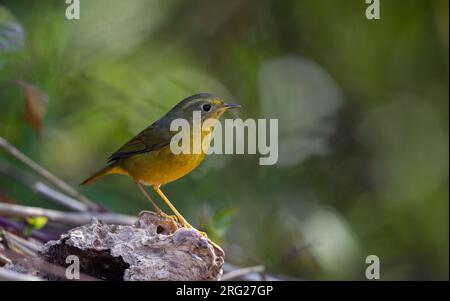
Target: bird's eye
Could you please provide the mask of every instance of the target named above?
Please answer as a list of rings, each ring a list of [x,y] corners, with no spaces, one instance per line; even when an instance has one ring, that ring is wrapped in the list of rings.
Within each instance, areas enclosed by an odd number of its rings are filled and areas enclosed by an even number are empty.
[[[203,104],[202,106],[202,110],[205,112],[209,112],[211,109],[211,105],[209,104]]]

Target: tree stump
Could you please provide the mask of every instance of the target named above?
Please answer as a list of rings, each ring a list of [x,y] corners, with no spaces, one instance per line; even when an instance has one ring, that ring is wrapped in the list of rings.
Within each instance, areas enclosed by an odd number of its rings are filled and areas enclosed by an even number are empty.
[[[140,213],[135,224],[131,226],[105,224],[95,218],[88,224],[70,230],[58,240],[47,242],[39,253],[40,257],[46,261],[63,267],[67,267],[66,259],[70,254],[79,257],[80,272],[104,280],[218,280],[222,274],[222,266],[224,262],[224,253],[222,249],[193,229],[186,229],[167,217],[162,217],[152,212],[145,211]]]

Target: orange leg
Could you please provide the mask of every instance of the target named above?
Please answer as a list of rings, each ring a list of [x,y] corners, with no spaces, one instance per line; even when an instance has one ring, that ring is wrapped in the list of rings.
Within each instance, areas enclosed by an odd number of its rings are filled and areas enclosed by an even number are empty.
[[[172,204],[160,189],[159,186],[152,186],[152,187],[155,191],[165,202],[173,212],[175,214],[179,221],[182,226],[188,228],[193,228],[184,218]]]
[[[171,219],[174,223],[177,222],[177,217],[172,215],[169,216],[162,211],[151,198],[145,189],[145,188],[141,183],[137,182],[136,182],[138,186],[144,195],[150,202],[154,208],[155,212],[159,215],[166,218]]]
[[[151,187],[155,190],[155,191],[165,202],[170,208],[173,212],[181,225],[186,228],[190,228],[194,229],[207,239],[207,234],[204,232],[199,231],[190,225],[178,211],[172,204],[160,189],[159,186],[155,186],[157,185]]]

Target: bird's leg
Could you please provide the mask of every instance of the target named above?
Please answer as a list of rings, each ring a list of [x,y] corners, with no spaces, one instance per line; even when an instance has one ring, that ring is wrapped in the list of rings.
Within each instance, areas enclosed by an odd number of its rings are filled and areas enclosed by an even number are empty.
[[[145,189],[145,188],[141,183],[137,182],[136,183],[138,187],[139,187],[141,191],[148,200],[149,200],[153,207],[156,213],[161,216],[170,218],[171,220],[176,221],[177,221],[176,217],[174,216],[169,216],[162,211],[151,198],[150,196]]]
[[[152,187],[159,195],[165,202],[169,207],[175,214],[179,221],[182,226],[188,228],[192,228],[192,227],[183,217],[171,203],[168,199],[163,193],[160,189],[159,186],[152,186]]]
[[[166,203],[175,214],[179,221],[182,226],[186,228],[192,228],[198,231],[202,236],[207,237],[206,233],[199,231],[189,224],[177,210],[168,199],[160,189],[159,186],[152,186],[152,187]]]

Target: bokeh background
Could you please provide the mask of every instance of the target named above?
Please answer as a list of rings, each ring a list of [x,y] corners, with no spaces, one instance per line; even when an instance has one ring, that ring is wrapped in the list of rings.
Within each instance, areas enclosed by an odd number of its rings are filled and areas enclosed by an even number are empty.
[[[381,20],[368,21],[365,16],[366,1],[302,0],[271,1],[267,0],[129,0],[81,0],[81,20],[66,20],[64,1],[0,1],[0,135],[35,160],[74,186],[104,164],[107,157],[132,136],[158,118],[184,97],[199,92],[209,92],[222,96],[225,100],[242,104],[243,108],[230,118],[279,118],[279,162],[272,166],[259,166],[257,155],[212,155],[192,174],[165,187],[164,191],[190,222],[206,230],[223,246],[229,262],[242,266],[263,264],[269,272],[305,279],[365,279],[365,257],[374,253],[381,259],[381,280],[448,279],[449,264],[448,87],[449,63],[448,1],[402,0],[381,2]],[[91,187],[79,187],[80,191],[113,211],[133,215],[150,206],[133,183],[125,177],[111,176]],[[0,179],[0,191],[27,205],[58,208],[3,175]],[[38,112],[45,107],[40,136],[35,133],[40,121],[24,121],[24,104],[28,98],[25,87],[37,92]],[[23,169],[21,165],[1,151],[0,156]]]

